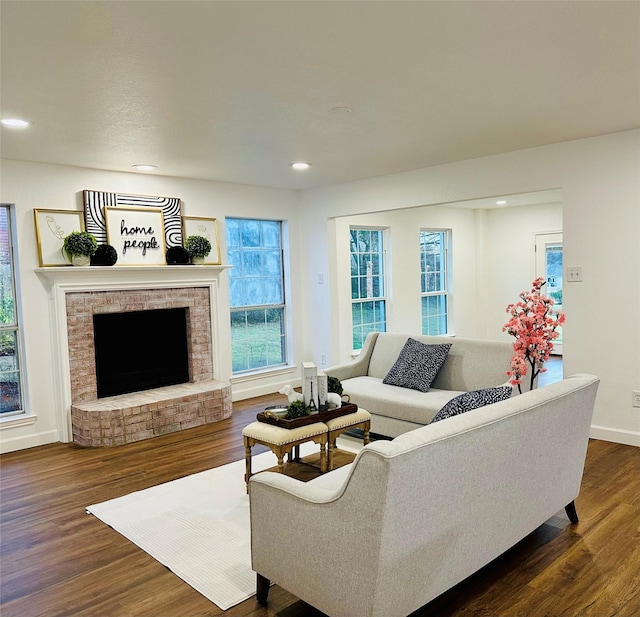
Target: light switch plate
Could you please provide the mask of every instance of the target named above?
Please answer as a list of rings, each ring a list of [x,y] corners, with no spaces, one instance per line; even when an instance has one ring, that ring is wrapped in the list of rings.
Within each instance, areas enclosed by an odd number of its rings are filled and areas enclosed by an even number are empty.
[[[583,282],[582,266],[575,266],[573,267],[567,267],[567,282]]]

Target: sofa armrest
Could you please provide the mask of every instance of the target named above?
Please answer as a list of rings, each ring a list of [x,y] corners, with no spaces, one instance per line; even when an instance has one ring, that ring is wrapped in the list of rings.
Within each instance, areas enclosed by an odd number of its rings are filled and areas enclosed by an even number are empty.
[[[261,472],[250,479],[251,559],[252,569],[258,573],[263,586],[267,580],[275,583],[329,615],[372,615],[370,608],[363,610],[363,604],[372,604],[375,594],[380,559],[382,496],[383,490],[353,488],[353,474],[335,474],[333,483],[324,477],[321,486],[314,486],[314,482],[306,483],[272,472]],[[335,559],[335,555],[349,555],[349,559]],[[357,484],[374,476],[367,474]]]
[[[377,332],[368,333],[360,353],[356,359],[352,361],[330,367],[324,370],[325,374],[338,378],[341,381],[355,377],[368,375],[369,365],[372,353],[379,333]]]
[[[334,487],[316,487],[313,482],[303,482],[294,478],[278,473],[265,471],[251,477],[250,482],[250,494],[254,489],[259,490],[256,485],[260,484],[275,490],[273,492],[267,491],[266,494],[275,495],[279,493],[286,493],[296,498],[312,503],[327,503],[334,500],[340,493],[344,482],[340,482]]]

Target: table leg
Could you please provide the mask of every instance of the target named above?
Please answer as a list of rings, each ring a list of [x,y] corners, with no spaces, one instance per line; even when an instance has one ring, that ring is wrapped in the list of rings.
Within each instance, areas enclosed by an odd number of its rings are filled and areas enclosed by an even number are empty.
[[[331,471],[333,470],[333,460],[334,450],[336,446],[336,438],[329,434],[328,445],[328,470]]]
[[[324,442],[320,442],[320,467],[321,473],[325,473],[327,470],[327,459],[326,446]]]
[[[245,480],[247,487],[247,493],[248,491],[249,483],[249,479],[252,475],[251,470],[251,446],[248,438],[244,437],[245,453],[245,459],[246,467],[245,476]]]

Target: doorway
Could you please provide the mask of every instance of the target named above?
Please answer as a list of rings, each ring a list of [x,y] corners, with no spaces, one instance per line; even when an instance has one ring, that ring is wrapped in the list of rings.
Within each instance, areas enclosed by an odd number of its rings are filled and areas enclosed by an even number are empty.
[[[554,300],[556,309],[562,310],[563,292],[563,241],[562,232],[551,232],[553,233],[535,234],[536,265],[536,277],[543,277],[546,282],[544,293]],[[554,342],[554,355],[562,355],[562,327],[558,327],[559,336]]]

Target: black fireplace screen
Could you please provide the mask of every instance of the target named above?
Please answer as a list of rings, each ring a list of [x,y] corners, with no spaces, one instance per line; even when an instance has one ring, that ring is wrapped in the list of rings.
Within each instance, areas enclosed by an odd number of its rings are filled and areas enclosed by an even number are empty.
[[[98,398],[139,391],[182,383],[189,382],[187,327],[187,308],[172,308],[119,313],[97,314],[93,315],[97,388]]]

